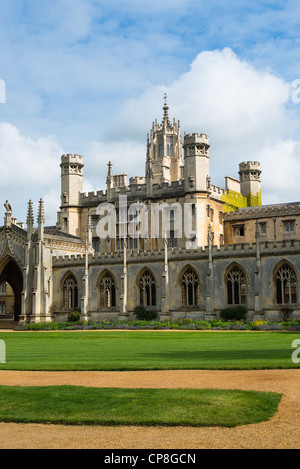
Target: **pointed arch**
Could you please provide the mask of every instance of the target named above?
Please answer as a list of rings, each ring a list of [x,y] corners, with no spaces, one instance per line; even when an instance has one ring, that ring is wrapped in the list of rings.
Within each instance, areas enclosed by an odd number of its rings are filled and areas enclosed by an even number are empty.
[[[247,277],[245,272],[243,268],[238,264],[234,262],[227,268],[225,274],[226,296],[228,305],[245,305],[247,301]]]
[[[298,293],[297,289],[298,279],[297,273],[295,268],[290,262],[286,260],[281,260],[277,265],[274,270],[273,275],[273,282],[275,286],[275,292],[276,304],[288,305],[292,305],[297,304],[298,300]]]
[[[137,283],[139,294],[139,302],[140,306],[149,307],[157,305],[156,299],[157,283],[154,275],[151,269],[144,267],[140,272],[137,279]]]
[[[100,308],[112,308],[116,307],[116,280],[114,275],[106,268],[100,275],[98,279],[97,285],[100,295]]]
[[[22,304],[21,297],[22,299],[23,281],[23,275],[22,270],[19,264],[15,259],[8,255],[1,260],[0,266],[0,284],[7,282],[11,287],[13,291],[14,297],[14,304],[13,308],[14,312],[14,320],[18,321],[22,312]]]
[[[18,260],[13,257],[9,254],[7,254],[1,259],[0,264],[0,272],[2,272],[8,263],[12,262],[16,264],[19,269],[22,270],[22,267],[18,261]]]
[[[63,299],[63,307],[69,309],[77,309],[79,306],[78,296],[79,284],[77,278],[73,272],[72,271],[68,271],[63,277],[61,283],[62,283]]]
[[[188,265],[183,268],[179,277],[179,282],[181,293],[181,302],[182,306],[199,306],[200,302],[200,279],[198,274],[196,270],[192,266]]]

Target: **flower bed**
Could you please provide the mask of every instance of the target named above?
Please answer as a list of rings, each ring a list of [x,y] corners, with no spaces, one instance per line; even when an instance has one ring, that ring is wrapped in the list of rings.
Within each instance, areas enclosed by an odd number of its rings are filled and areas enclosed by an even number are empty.
[[[55,322],[31,324],[27,324],[23,326],[19,326],[17,330],[101,330],[110,329],[119,330],[207,330],[223,330],[248,331],[253,330],[260,331],[300,331],[300,321],[291,320],[283,321],[268,321],[264,320],[248,321],[226,321],[219,319],[215,319],[211,321],[203,320],[183,319],[176,322],[166,321],[139,321],[135,320],[123,321],[111,321],[91,322],[91,323],[79,321],[74,323],[66,322]]]

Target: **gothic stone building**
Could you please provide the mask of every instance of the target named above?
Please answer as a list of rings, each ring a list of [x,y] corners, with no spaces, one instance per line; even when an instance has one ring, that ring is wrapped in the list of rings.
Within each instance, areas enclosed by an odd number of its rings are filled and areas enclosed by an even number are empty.
[[[80,310],[82,320],[126,319],[131,316],[135,307],[141,305],[158,312],[161,319],[198,318],[214,318],[227,306],[245,305],[249,318],[279,318],[284,315],[299,319],[300,244],[299,233],[300,203],[261,206],[261,165],[257,162],[242,162],[239,166],[239,179],[225,176],[225,188],[220,188],[212,184],[209,171],[209,137],[204,134],[185,134],[182,140],[179,121],[170,123],[167,104],[165,100],[162,124],[155,121],[147,138],[145,176],[130,178],[128,183],[126,174],[115,175],[109,162],[105,191],[83,194],[83,156],[66,154],[61,157],[61,203],[56,226],[45,226],[43,200],[39,201],[36,227],[32,204],[29,200],[26,226],[13,217],[10,205],[6,203],[4,226],[0,228],[0,303],[0,323],[11,318],[21,323],[65,320],[71,311]],[[115,210],[115,236],[99,237],[98,228],[103,214],[98,208],[109,203]],[[140,221],[135,225],[136,233],[129,234],[128,226],[132,220],[138,220],[139,206],[148,215],[141,220],[149,236],[141,236]],[[152,211],[152,207],[157,207],[168,216],[167,230]],[[182,228],[185,222],[191,227],[188,234]],[[157,228],[153,236],[153,224]]]

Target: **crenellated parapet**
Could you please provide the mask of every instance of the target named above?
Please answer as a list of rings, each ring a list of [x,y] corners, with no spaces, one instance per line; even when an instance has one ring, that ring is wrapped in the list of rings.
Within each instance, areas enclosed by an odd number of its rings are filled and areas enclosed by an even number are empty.
[[[242,257],[255,257],[257,252],[256,247],[256,243],[238,243],[225,246],[212,246],[212,258],[216,260],[223,258],[228,259]],[[261,256],[272,256],[276,255],[284,257],[290,254],[300,254],[300,240],[288,240],[275,243],[273,242],[260,242],[260,250]],[[192,249],[178,248],[168,249],[168,258],[170,262],[183,261],[188,263],[190,261],[198,262],[203,261],[208,261],[209,255],[209,246]],[[135,251],[128,250],[127,255],[127,260],[128,264],[135,263],[146,264],[144,263],[164,262],[164,249],[159,250]],[[105,254],[95,253],[89,255],[89,265],[97,265],[95,266],[123,264],[123,251],[116,251],[118,252]],[[67,267],[84,266],[85,262],[85,254],[73,254],[53,257],[53,267]]]
[[[61,156],[61,162],[62,174],[70,174],[68,173],[74,174],[81,173],[82,175],[83,163],[83,156],[76,154],[65,154]]]
[[[241,194],[247,198],[247,206],[257,206],[261,205],[261,174],[260,163],[256,161],[249,161],[240,163],[239,167],[240,185]]]
[[[260,163],[256,161],[246,161],[248,162],[243,162],[239,164],[239,172],[241,181],[246,180],[256,180],[260,179],[261,170],[260,167]]]
[[[148,200],[147,187],[145,183],[138,183],[137,177],[136,180],[128,186],[111,190],[111,195],[110,202],[118,202],[119,195],[126,195],[129,200]],[[167,182],[153,184],[152,198],[170,198],[184,195],[184,184],[182,180]],[[96,191],[98,192],[81,193],[80,196],[79,202],[81,206],[96,206],[99,204],[107,202],[107,191]]]

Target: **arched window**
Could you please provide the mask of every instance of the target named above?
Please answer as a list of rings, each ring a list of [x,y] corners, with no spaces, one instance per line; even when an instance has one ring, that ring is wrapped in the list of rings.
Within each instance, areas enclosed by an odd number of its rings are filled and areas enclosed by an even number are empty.
[[[247,295],[246,288],[246,278],[244,272],[237,266],[233,266],[229,271],[226,278],[227,292],[227,303],[230,305],[242,305],[246,304],[246,299]]]
[[[78,287],[77,282],[75,278],[71,273],[66,279],[64,282],[63,287],[64,308],[77,308],[78,306]]]
[[[293,268],[286,263],[283,263],[277,271],[275,276],[276,292],[276,298],[277,304],[297,304],[297,279],[296,274]]]
[[[196,272],[191,268],[187,268],[182,275],[180,283],[181,287],[182,297],[182,306],[199,306],[199,278]]]
[[[141,276],[139,281],[140,303],[141,306],[155,306],[156,304],[156,284],[155,279],[152,273],[147,269]]]
[[[102,277],[100,281],[100,307],[104,307],[108,308],[115,307],[116,305],[116,288],[115,281],[112,275],[108,272],[106,272]]]

